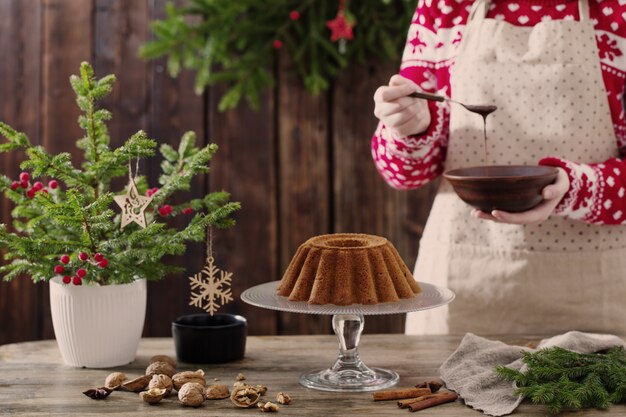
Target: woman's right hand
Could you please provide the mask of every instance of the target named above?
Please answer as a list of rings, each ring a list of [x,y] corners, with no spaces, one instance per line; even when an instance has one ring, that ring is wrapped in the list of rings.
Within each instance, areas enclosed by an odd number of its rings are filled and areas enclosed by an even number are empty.
[[[392,130],[397,136],[402,137],[422,133],[427,130],[431,120],[427,100],[409,97],[410,94],[419,90],[414,82],[397,74],[391,77],[388,86],[382,86],[377,89],[374,95],[375,107],[374,112],[375,116],[383,122],[387,128]]]

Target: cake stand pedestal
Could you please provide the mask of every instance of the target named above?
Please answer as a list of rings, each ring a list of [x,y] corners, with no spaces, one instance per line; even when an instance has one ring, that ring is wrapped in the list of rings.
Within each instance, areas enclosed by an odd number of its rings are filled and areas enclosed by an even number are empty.
[[[317,370],[305,374],[300,377],[300,383],[307,387],[324,391],[361,392],[378,390],[394,386],[399,380],[398,374],[392,370],[367,367],[360,358],[358,348],[360,339],[364,326],[364,316],[405,313],[440,307],[451,302],[455,296],[451,290],[424,283],[419,283],[423,292],[410,299],[405,299],[395,302],[370,305],[353,304],[348,306],[328,305],[314,305],[303,302],[290,301],[285,297],[279,296],[276,291],[280,281],[273,281],[250,288],[242,293],[241,298],[244,302],[259,307],[273,310],[306,314],[333,315],[332,325],[339,342],[339,355],[334,365],[327,369]]]

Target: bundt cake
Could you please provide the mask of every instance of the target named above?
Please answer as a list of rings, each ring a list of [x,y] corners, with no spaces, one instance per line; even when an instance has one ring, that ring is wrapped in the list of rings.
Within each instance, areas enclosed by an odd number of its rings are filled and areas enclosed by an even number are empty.
[[[313,237],[300,246],[288,267],[278,287],[278,294],[287,297],[291,301],[306,301],[312,304],[324,304],[349,305],[354,303],[363,304],[372,304],[396,301],[414,296],[421,291],[411,273],[395,248],[387,239],[378,236],[362,234],[331,234]]]

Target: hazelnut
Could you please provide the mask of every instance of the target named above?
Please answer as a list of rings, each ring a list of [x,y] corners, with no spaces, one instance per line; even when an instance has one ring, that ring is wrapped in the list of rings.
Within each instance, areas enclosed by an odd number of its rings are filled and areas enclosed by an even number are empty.
[[[152,357],[151,357],[149,361],[149,365],[155,362],[165,362],[169,364],[175,369],[177,365],[175,359],[169,356],[165,355],[156,355]]]
[[[192,382],[200,384],[204,387],[206,383],[204,376],[204,371],[200,369],[196,371],[186,371],[177,373],[172,376],[173,385],[176,390],[180,390],[180,387],[187,383]]]
[[[279,408],[278,405],[275,404],[271,402],[267,402],[264,404],[262,404],[260,403],[256,405],[261,409],[262,412],[277,412]]]
[[[249,386],[243,386],[233,389],[230,398],[233,403],[237,406],[243,408],[248,408],[253,406],[259,402],[261,396],[257,388]]]
[[[166,391],[166,396],[170,395],[171,391],[172,391],[173,387],[172,381],[169,376],[162,374],[157,375],[153,375],[148,386],[151,390],[152,388],[165,389]]]
[[[104,386],[111,389],[116,389],[120,387],[122,383],[126,380],[126,375],[123,373],[119,372],[115,372],[110,374],[109,374],[105,380],[105,382]]]
[[[198,407],[204,402],[205,398],[205,393],[204,386],[201,384],[193,382],[188,382],[183,385],[178,391],[178,397],[182,404],[186,406]]]
[[[139,395],[141,399],[149,404],[156,404],[164,398],[166,394],[166,390],[158,388],[152,388],[148,390],[140,392]]]
[[[171,378],[176,372],[175,368],[167,362],[152,362],[147,368],[145,373],[150,376],[155,375],[161,374],[166,375]]]
[[[125,389],[132,392],[139,392],[145,390],[151,380],[151,376],[147,375],[142,376],[127,382],[123,383],[122,386]]]
[[[225,385],[214,384],[206,388],[206,399],[224,399],[230,397],[230,392],[227,386]]]
[[[288,394],[281,392],[279,392],[276,398],[278,403],[283,405],[287,405],[291,404],[292,401],[290,396]]]

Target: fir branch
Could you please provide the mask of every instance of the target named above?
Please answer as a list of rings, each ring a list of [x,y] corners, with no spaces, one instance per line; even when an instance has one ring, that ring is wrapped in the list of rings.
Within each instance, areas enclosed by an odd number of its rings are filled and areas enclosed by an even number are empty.
[[[604,353],[582,354],[555,347],[534,352],[523,352],[522,360],[528,367],[526,374],[503,366],[496,367],[495,371],[503,378],[514,382],[517,386],[516,394],[531,400],[533,403],[546,405],[551,413],[559,413],[565,409],[584,409],[591,408],[606,409],[612,404],[625,402],[626,398],[626,353],[622,347],[615,347]]]

